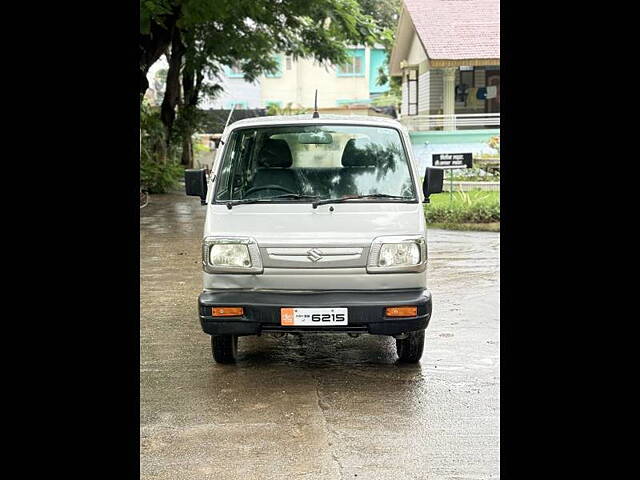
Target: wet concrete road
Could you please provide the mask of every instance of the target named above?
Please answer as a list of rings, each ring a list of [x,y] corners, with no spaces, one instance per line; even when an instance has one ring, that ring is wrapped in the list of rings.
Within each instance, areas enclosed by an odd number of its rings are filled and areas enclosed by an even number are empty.
[[[141,338],[140,389],[141,479],[486,479],[499,477],[499,233],[429,230],[428,240],[430,256],[428,280],[434,299],[434,314],[426,335],[425,353],[419,365],[397,365],[394,340],[389,337],[332,335],[273,338],[268,336],[240,338],[240,362],[231,366],[216,365],[211,357],[209,337],[200,330],[195,301],[201,289],[200,246],[204,209],[196,198],[180,195],[152,196],[150,205],[141,211]]]

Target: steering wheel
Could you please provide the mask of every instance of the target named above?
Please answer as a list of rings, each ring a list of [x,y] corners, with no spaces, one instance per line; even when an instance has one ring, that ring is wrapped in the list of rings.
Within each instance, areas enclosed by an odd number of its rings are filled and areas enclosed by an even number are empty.
[[[245,192],[245,195],[259,191],[264,190],[278,190],[283,191],[287,193],[295,194],[296,192],[293,191],[281,186],[273,184],[269,185],[265,185],[252,187]]]

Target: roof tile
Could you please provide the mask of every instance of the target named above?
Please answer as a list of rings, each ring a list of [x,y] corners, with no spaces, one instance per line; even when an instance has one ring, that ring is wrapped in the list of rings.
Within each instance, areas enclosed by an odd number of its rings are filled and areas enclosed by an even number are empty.
[[[500,5],[499,0],[403,0],[419,36],[426,49],[429,58],[445,60],[468,59],[500,58]]]

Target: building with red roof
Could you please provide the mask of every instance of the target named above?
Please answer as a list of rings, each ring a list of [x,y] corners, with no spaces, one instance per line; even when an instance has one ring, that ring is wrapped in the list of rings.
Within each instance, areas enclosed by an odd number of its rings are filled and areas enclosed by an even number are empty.
[[[403,123],[416,130],[434,128],[456,129],[456,124],[467,126],[499,126],[500,98],[500,7],[499,0],[404,0],[390,60],[390,75],[402,77],[402,97],[401,116]]]

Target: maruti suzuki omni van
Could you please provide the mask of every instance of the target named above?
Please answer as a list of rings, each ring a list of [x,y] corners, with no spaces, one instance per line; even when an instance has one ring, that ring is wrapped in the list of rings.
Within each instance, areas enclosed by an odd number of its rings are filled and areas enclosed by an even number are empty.
[[[187,195],[198,195],[207,210],[202,245],[203,290],[197,299],[202,330],[211,336],[213,356],[218,363],[230,363],[236,360],[239,337],[251,335],[335,333],[389,335],[396,339],[397,353],[401,362],[419,362],[423,352],[425,330],[431,318],[432,300],[427,286],[426,271],[428,255],[423,204],[431,193],[442,192],[442,170],[427,168],[422,187],[407,132],[397,121],[380,117],[320,116],[304,115],[245,119],[232,124],[224,130],[209,179],[204,170],[186,170],[185,179]]]

